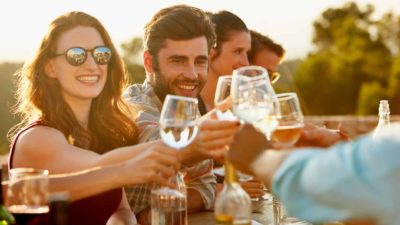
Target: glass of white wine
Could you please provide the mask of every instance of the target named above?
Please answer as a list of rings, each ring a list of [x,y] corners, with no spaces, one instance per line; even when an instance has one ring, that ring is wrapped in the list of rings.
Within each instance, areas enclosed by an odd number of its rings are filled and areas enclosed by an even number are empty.
[[[275,93],[268,76],[268,72],[263,67],[255,66],[245,66],[233,71],[231,88],[232,108],[236,116],[243,122],[251,124],[262,132],[268,137],[275,128],[277,124],[276,117],[279,113],[278,112],[279,108]]]
[[[161,113],[159,122],[160,126],[160,131],[161,137],[165,144],[169,145],[171,147],[178,149],[178,150],[187,146],[193,141],[197,134],[198,128],[197,124],[198,112],[198,100],[194,98],[184,97],[183,96],[167,95],[165,99]]]
[[[190,144],[196,137],[198,129],[197,122],[198,114],[198,99],[172,95],[166,95],[160,117],[160,134],[164,143],[179,150]],[[152,225],[188,225],[187,214],[187,192],[182,173],[178,172],[176,176],[172,177],[170,181],[176,185],[176,189],[162,187],[158,189],[152,190],[151,197],[151,205]]]
[[[18,225],[37,224],[44,220],[45,215],[49,212],[48,201],[49,190],[48,187],[48,170],[37,169],[33,168],[16,168],[10,170],[10,176],[7,194],[6,203],[8,211],[12,213],[15,218]]]
[[[304,118],[299,101],[297,94],[292,92],[277,94],[276,97],[279,103],[280,111],[279,109],[279,114],[277,117],[278,125],[272,134],[272,141],[277,143],[283,147],[290,147],[294,145],[299,139],[301,135],[301,132],[304,126]]]

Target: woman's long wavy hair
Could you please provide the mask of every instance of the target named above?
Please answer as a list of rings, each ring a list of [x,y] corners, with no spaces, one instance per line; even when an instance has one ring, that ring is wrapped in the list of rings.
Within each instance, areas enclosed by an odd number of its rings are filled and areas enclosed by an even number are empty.
[[[68,141],[76,146],[102,153],[117,147],[136,144],[138,135],[137,128],[130,117],[134,116],[130,111],[127,105],[122,101],[121,96],[126,84],[126,75],[124,65],[113,44],[109,35],[101,23],[95,18],[83,12],[70,12],[56,18],[50,25],[47,33],[43,39],[36,55],[31,62],[27,62],[17,74],[18,84],[17,97],[18,101],[15,109],[15,113],[20,114],[22,121],[15,129],[11,131],[9,136],[14,136],[19,129],[34,121],[39,119],[42,123],[46,124],[59,130],[64,134]],[[72,110],[63,98],[61,92],[61,87],[57,79],[51,78],[45,74],[45,66],[49,59],[55,55],[57,41],[63,33],[78,26],[94,27],[100,34],[106,46],[110,48],[112,52],[112,58],[108,65],[108,72],[105,85],[101,93],[92,101],[89,118],[88,126],[88,130],[82,127],[78,121]]]

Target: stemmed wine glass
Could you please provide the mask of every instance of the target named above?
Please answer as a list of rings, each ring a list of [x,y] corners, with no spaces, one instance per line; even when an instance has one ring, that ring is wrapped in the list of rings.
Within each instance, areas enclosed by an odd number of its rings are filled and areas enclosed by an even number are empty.
[[[304,117],[302,112],[297,94],[293,92],[277,94],[276,98],[279,103],[279,113],[277,116],[278,125],[272,134],[271,138],[274,143],[281,145],[280,147],[287,148],[292,146],[299,140],[304,124]],[[274,210],[275,214],[275,224],[284,225],[309,225],[310,223],[287,215],[285,210],[283,204],[276,199],[274,199],[273,204],[276,210]]]
[[[278,125],[275,130],[272,134],[272,141],[273,141],[281,145],[286,148],[293,146],[300,138],[301,132],[304,126],[304,117],[302,112],[297,94],[293,92],[277,94],[276,97],[279,103],[280,111],[279,109],[279,114],[277,117]]]
[[[197,124],[198,112],[198,99],[172,95],[167,95],[164,102],[160,117],[160,134],[164,143],[179,150],[187,146],[193,141],[197,134],[198,128]],[[152,225],[188,225],[187,214],[187,193],[182,173],[178,172],[176,176],[172,177],[170,181],[176,185],[176,189],[173,189],[165,187],[152,191],[151,196],[151,203]]]
[[[18,225],[39,224],[44,219],[43,216],[49,212],[48,201],[49,190],[48,189],[48,170],[37,169],[33,168],[16,168],[10,170],[10,175],[9,184],[7,192],[7,199],[6,204],[9,212],[11,212],[14,216]]]
[[[236,116],[243,122],[251,124],[262,132],[268,137],[275,128],[277,124],[276,117],[279,113],[278,103],[275,97],[275,93],[268,76],[268,72],[263,67],[257,66],[245,66],[233,71],[232,80],[231,91],[233,110]]]

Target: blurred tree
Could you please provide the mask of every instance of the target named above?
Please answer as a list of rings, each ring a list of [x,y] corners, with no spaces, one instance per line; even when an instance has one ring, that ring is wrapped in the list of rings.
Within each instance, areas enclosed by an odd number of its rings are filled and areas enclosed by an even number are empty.
[[[396,55],[400,53],[400,16],[396,16],[393,12],[392,12],[385,13],[379,21],[377,21],[377,25],[378,33],[380,36],[384,41],[387,47],[391,50],[392,54]]]
[[[398,114],[400,111],[400,54],[395,58],[394,57],[393,62],[389,77],[389,86],[388,91],[389,101],[396,104],[390,104],[391,111],[394,115],[394,113]]]
[[[143,64],[142,60],[143,46],[142,48],[143,42],[141,37],[134,37],[131,41],[127,43],[123,43],[121,46],[123,51],[123,59],[127,67],[127,68],[129,75],[129,79],[131,83],[141,83],[144,81],[145,77],[145,71],[143,66],[141,65]]]
[[[365,9],[360,9],[355,3],[351,2],[340,8],[331,8],[324,11],[321,16],[314,23],[314,33],[313,42],[316,46],[316,50],[308,55],[305,61],[300,66],[295,80],[311,114],[375,114],[376,107],[369,107],[378,104],[375,99],[367,96],[373,93],[381,93],[381,89],[387,87],[388,83],[388,75],[390,70],[392,58],[391,53],[386,46],[381,35],[374,35],[372,31],[377,23],[371,19],[371,15],[374,11],[374,7],[370,5],[366,5]],[[364,83],[372,83],[363,86]]]
[[[0,107],[0,154],[8,153],[9,147],[9,143],[6,136],[9,129],[14,125],[18,123],[18,119],[11,115],[11,108],[15,103],[14,92],[15,90],[13,82],[13,75],[23,64],[13,63],[0,63],[0,102],[2,107]]]

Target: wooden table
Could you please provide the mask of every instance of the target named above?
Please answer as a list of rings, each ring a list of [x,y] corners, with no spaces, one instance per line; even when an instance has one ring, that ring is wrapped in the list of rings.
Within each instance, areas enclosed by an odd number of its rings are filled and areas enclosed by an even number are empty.
[[[253,218],[253,220],[264,225],[273,225],[273,214],[272,201],[266,200],[262,202],[261,203],[261,204],[259,212],[255,212],[252,214]],[[188,219],[188,224],[193,225],[215,225],[214,215],[214,211],[201,211],[203,212],[192,213],[194,214],[189,214]]]

